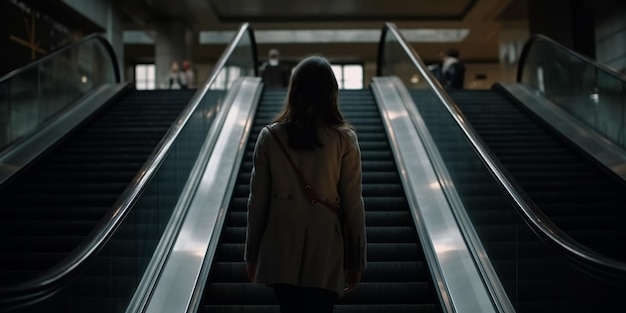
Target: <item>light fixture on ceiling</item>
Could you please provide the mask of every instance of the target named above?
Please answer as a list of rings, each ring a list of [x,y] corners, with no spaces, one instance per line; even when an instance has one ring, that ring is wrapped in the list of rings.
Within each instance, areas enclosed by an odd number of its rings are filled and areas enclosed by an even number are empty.
[[[299,44],[322,43],[379,43],[381,30],[363,29],[338,29],[336,30],[256,30],[254,33],[256,42],[260,44]],[[409,42],[415,43],[424,42],[459,42],[465,39],[469,33],[469,29],[401,29],[400,31],[403,37]],[[235,31],[201,31],[199,34],[199,43],[208,45],[213,44],[226,44],[230,42],[235,34]],[[123,32],[123,40],[125,44],[155,44],[155,31],[136,31],[130,30]]]
[[[370,30],[340,29],[338,30],[258,30],[254,32],[256,42],[260,44],[297,44],[320,43],[379,43],[381,30]],[[403,29],[399,31],[408,42],[459,42],[466,38],[469,33],[469,29]],[[200,44],[226,44],[231,40],[234,35],[234,31],[201,31],[199,35],[199,40]]]

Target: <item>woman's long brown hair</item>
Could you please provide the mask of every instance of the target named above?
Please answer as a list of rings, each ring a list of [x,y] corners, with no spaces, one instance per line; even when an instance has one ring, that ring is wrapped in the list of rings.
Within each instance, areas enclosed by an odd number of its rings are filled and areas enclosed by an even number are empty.
[[[326,126],[336,129],[350,128],[338,107],[338,84],[329,62],[321,56],[311,56],[301,61],[296,67],[291,77],[288,93],[281,111],[274,122],[284,122],[288,130],[289,146],[298,150],[311,150],[323,146],[318,138],[317,127]]]

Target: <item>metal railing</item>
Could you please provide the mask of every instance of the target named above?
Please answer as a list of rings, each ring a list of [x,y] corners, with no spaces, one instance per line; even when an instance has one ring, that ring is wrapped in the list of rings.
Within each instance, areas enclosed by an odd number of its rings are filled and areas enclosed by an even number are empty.
[[[104,36],[97,34],[92,34],[76,42],[55,51],[19,69],[13,71],[0,78],[0,152],[17,141],[35,132],[61,112],[70,108],[76,100],[104,84],[120,83],[120,70],[112,47]]]
[[[510,175],[486,147],[460,110],[427,68],[417,53],[402,37],[394,24],[386,23],[379,48],[378,76],[396,76],[411,90],[422,90],[422,97],[418,107],[431,109],[430,116],[444,122],[434,129],[429,126],[429,132],[440,134],[440,138],[446,137],[451,141],[444,143],[437,142],[439,151],[444,159],[463,159],[468,169],[483,172],[481,180],[472,183],[477,184],[489,181],[488,190],[501,199],[502,212],[509,215],[511,221],[516,221],[511,225],[510,240],[516,244],[508,258],[517,262],[513,273],[506,272],[510,269],[490,265],[489,254],[499,253],[485,246],[486,254],[482,250],[482,245],[479,231],[474,231],[470,221],[473,212],[465,212],[471,199],[465,199],[472,192],[460,190],[460,200],[450,194],[450,200],[460,226],[470,231],[466,233],[468,242],[479,249],[474,254],[478,264],[483,267],[486,283],[492,291],[495,302],[500,304],[509,302],[514,306],[518,302],[517,293],[522,279],[521,244],[518,238],[521,234],[533,236],[537,235],[543,245],[548,244],[546,262],[540,265],[548,268],[556,262],[565,262],[601,280],[617,280],[624,281],[626,277],[626,264],[606,257],[578,243],[554,225],[532,201],[520,189]],[[439,168],[441,186],[453,186],[457,189],[471,189],[472,185],[458,180],[455,173],[446,176],[445,164],[434,162],[434,166]],[[500,283],[500,277],[516,277],[512,282]],[[450,152],[443,151],[450,146],[455,147],[453,156],[449,156]],[[505,305],[501,309],[505,311],[513,310]],[[478,233],[476,238],[471,232]],[[427,126],[429,121],[425,119]],[[501,289],[505,285],[505,290]]]
[[[18,310],[25,307],[29,309],[40,306],[48,311],[63,310],[67,311],[69,307],[90,311],[107,307],[109,312],[124,312],[152,258],[158,243],[165,234],[168,225],[183,191],[184,187],[193,176],[192,170],[210,128],[222,108],[222,103],[232,85],[232,75],[247,76],[257,75],[257,63],[254,38],[248,24],[243,24],[218,61],[206,82],[198,90],[182,113],[168,131],[137,175],[105,217],[74,252],[53,268],[38,278],[10,288],[0,290],[0,308],[9,307]],[[224,74],[228,70],[230,76],[229,81],[222,81]],[[90,294],[88,288],[94,288],[94,294]]]
[[[534,35],[524,46],[518,67],[517,82],[527,85],[546,98],[623,149],[626,149],[626,75],[587,57],[582,55],[543,35]]]

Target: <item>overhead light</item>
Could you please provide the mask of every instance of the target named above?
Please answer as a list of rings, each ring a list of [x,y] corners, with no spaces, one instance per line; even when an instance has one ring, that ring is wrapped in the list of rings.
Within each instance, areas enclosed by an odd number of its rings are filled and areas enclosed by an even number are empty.
[[[459,42],[464,40],[470,32],[469,29],[401,29],[400,32],[405,39],[409,42]]]
[[[260,44],[299,44],[322,43],[378,43],[380,39],[381,30],[377,29],[339,29],[337,30],[256,30],[254,34],[256,42]],[[469,29],[401,29],[400,32],[407,41],[412,43],[427,42],[459,42],[465,39],[469,33]],[[228,44],[235,35],[235,31],[201,31],[199,34],[199,43],[208,45],[213,44]],[[123,42],[126,44],[155,44],[156,31],[141,31],[129,30],[123,32]]]
[[[129,30],[127,30],[122,32],[123,44],[155,44],[155,37],[156,32],[154,31]]]
[[[367,30],[341,29],[339,30],[256,30],[254,34],[256,42],[260,44],[297,44],[320,43],[378,43],[380,39],[381,30]],[[469,29],[403,29],[399,31],[408,42],[459,42],[466,38],[469,33]],[[228,44],[235,34],[235,31],[201,31],[199,35],[199,40],[200,44]]]

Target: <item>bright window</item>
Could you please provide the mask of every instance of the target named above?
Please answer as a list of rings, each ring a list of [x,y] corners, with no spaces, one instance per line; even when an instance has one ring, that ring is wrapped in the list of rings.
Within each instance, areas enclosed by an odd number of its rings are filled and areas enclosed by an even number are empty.
[[[155,64],[139,64],[135,66],[135,84],[137,90],[147,90],[156,88],[155,69]]]
[[[338,83],[339,89],[363,89],[363,66],[358,64],[332,64],[332,68],[335,75]]]
[[[219,72],[214,83],[209,89],[215,89],[224,90],[230,87],[234,81],[242,75],[240,67],[232,66],[226,66]]]
[[[343,69],[344,83],[344,89],[363,89],[363,65],[344,65]]]

